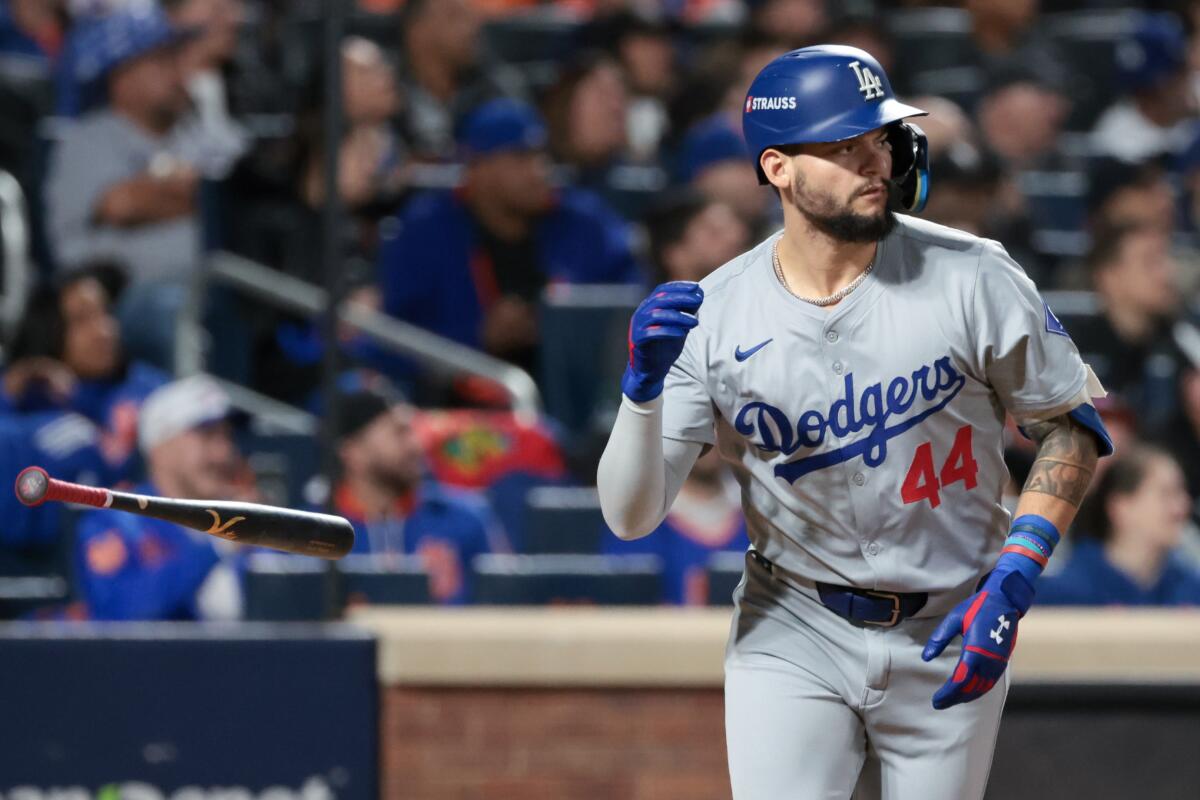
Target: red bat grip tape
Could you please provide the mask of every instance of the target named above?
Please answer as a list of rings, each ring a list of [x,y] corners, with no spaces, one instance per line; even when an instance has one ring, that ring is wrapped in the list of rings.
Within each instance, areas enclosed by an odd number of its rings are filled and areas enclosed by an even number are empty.
[[[68,483],[54,479],[50,479],[45,499],[105,508],[109,502],[109,492],[104,489],[91,487]]]

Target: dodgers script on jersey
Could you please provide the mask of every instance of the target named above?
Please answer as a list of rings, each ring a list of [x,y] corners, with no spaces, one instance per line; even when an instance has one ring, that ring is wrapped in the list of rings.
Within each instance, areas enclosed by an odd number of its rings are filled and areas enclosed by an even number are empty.
[[[911,217],[899,216],[897,226],[878,246],[874,268],[863,284],[832,309],[823,309],[794,297],[779,282],[771,265],[775,235],[706,278],[699,321],[667,378],[664,394],[663,436],[714,445],[737,467],[750,538],[756,550],[778,565],[811,580],[891,591],[968,591],[997,558],[1010,521],[999,500],[1008,475],[1001,455],[1005,409],[1021,420],[1066,412],[1085,387],[1088,374],[1075,346],[1029,280],[998,243]]]

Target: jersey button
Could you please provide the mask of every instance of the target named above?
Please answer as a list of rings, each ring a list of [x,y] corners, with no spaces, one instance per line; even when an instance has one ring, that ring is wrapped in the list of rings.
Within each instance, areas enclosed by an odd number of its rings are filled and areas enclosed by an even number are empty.
[[[871,542],[867,547],[867,553],[872,556],[878,555],[879,550],[879,545],[875,542]]]
[[[852,482],[858,486],[862,486],[866,483],[865,476],[862,472],[856,472],[852,477]]]
[[[839,361],[835,361],[832,365],[832,369],[835,374],[842,374],[844,369],[843,363]]]
[[[838,341],[839,336],[837,332],[833,330],[831,330],[826,333],[825,337],[829,343],[833,343]]]

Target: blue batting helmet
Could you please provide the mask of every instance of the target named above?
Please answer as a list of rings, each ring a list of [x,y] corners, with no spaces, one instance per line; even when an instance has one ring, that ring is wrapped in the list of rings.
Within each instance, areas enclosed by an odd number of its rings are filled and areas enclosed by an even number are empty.
[[[767,148],[798,144],[840,141],[886,127],[893,146],[893,181],[899,191],[898,201],[903,210],[916,212],[922,209],[928,192],[928,154],[924,135],[917,126],[901,121],[908,117],[928,114],[922,110],[897,101],[883,68],[868,52],[848,46],[822,45],[793,50],[773,60],[755,77],[746,97],[743,112],[743,133],[762,184],[768,183],[758,160]]]

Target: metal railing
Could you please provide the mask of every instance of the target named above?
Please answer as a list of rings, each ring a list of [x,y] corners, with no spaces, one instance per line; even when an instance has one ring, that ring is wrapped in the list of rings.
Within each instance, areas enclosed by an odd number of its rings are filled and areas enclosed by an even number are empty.
[[[29,229],[24,194],[17,180],[9,173],[0,170],[0,236],[3,246],[3,291],[0,295],[0,331],[6,339],[20,320],[32,283],[32,266],[29,253]]]
[[[508,395],[513,411],[526,422],[536,419],[542,408],[540,393],[534,381],[524,370],[418,327],[353,303],[345,303],[338,313],[339,320],[386,350],[409,357],[435,369],[484,378],[502,387]],[[204,371],[205,366],[204,339],[201,321],[208,286],[217,282],[271,306],[315,319],[325,312],[328,294],[324,289],[237,255],[220,252],[212,255],[194,283],[189,301],[180,318],[180,327],[176,341],[176,368],[182,375]]]

